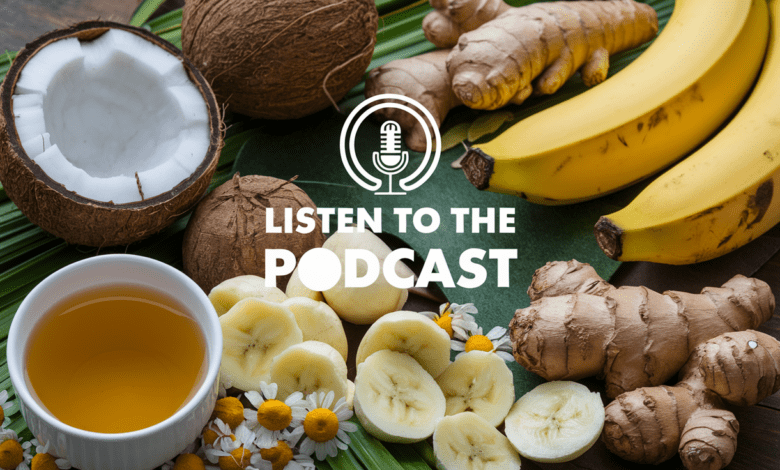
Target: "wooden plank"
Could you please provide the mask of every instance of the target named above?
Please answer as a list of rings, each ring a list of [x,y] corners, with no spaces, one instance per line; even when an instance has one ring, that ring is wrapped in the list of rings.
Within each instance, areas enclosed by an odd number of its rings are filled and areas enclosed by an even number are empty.
[[[0,53],[7,49],[11,51],[19,50],[28,42],[44,33],[82,21],[96,19],[116,21],[126,23],[141,0],[62,0],[58,1],[44,0],[5,0],[0,7]]]

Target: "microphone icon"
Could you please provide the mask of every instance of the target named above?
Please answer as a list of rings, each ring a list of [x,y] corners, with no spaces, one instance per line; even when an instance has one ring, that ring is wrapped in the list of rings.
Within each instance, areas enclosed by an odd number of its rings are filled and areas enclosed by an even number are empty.
[[[381,152],[373,152],[373,162],[378,171],[388,176],[388,192],[376,192],[377,195],[402,195],[407,194],[404,192],[393,192],[392,187],[392,176],[401,172],[408,164],[409,160],[409,156],[407,151],[400,152],[401,142],[401,130],[400,125],[396,122],[391,120],[383,123],[380,128],[381,142]]]

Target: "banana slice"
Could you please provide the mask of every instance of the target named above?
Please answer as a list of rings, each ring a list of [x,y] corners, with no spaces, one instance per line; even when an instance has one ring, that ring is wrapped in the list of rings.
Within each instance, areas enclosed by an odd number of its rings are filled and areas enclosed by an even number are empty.
[[[408,299],[408,290],[396,287],[387,280],[381,268],[378,277],[370,285],[363,287],[347,287],[344,273],[335,286],[323,292],[326,301],[338,314],[341,318],[355,324],[371,324],[384,315],[402,308]],[[370,251],[375,255],[380,267],[384,265],[385,258],[393,252],[377,235],[368,231],[360,232],[356,231],[352,233],[337,232],[332,235],[324,242],[323,247],[335,253],[344,266],[347,249],[362,249]],[[401,278],[411,278],[415,275],[412,270],[401,261],[397,261],[394,267],[395,275]],[[369,268],[365,261],[359,259],[356,269],[359,277],[365,276]]]
[[[296,267],[293,272],[289,281],[286,287],[285,293],[288,298],[299,297],[305,297],[314,300],[324,302],[324,297],[321,292],[312,290],[305,286],[300,279],[298,267]]]
[[[395,351],[408,353],[434,378],[439,376],[447,367],[450,363],[450,336],[432,320],[416,312],[404,311],[397,311],[385,315],[378,320],[367,330],[358,347],[355,364],[360,365],[368,357],[377,351],[387,349]]]
[[[453,415],[471,410],[496,428],[501,424],[515,401],[513,375],[503,359],[491,352],[475,350],[461,355],[436,379],[446,398],[446,415]]]
[[[348,396],[347,365],[340,353],[330,345],[319,341],[305,341],[301,343],[291,346],[283,351],[272,360],[270,371],[270,381],[278,385],[277,399],[284,400],[291,394],[297,391],[301,392],[306,396],[314,392],[324,392],[333,391],[335,395],[334,400]]]
[[[355,388],[355,384],[352,380],[348,380],[348,387],[347,391],[346,402],[347,406],[351,409],[353,409],[354,403]]]
[[[265,280],[261,277],[254,275],[242,275],[224,281],[213,288],[208,295],[209,299],[216,310],[219,316],[223,315],[239,301],[246,298],[251,297],[259,298],[272,302],[282,302],[288,298],[282,290],[276,287],[265,287]]]
[[[329,344],[339,352],[346,362],[348,354],[348,343],[345,331],[341,320],[334,310],[325,303],[304,297],[292,297],[281,303],[292,311],[302,332],[304,341],[315,340]]]
[[[289,347],[302,342],[302,334],[293,314],[287,307],[277,303],[251,297],[239,301],[226,313],[220,317],[223,336],[223,353],[221,367],[222,378],[243,391],[258,390],[261,381],[270,382],[270,367],[273,358]]]
[[[355,384],[354,406],[356,415],[367,432],[383,441],[403,443],[418,442],[431,436],[439,420],[444,417],[446,405],[444,396],[436,382],[413,357],[407,354],[388,350],[380,350],[370,356],[358,366]]]
[[[538,386],[522,397],[515,403],[505,420],[505,434],[521,455],[535,461],[544,462],[566,462],[578,457],[590,448],[600,436],[604,424],[605,414],[604,406],[598,393],[589,391],[584,385],[569,381],[553,381]]]
[[[519,455],[508,439],[491,424],[473,412],[464,412],[443,418],[436,427],[433,436],[433,446],[435,456],[447,470],[519,470],[521,466],[521,460]]]

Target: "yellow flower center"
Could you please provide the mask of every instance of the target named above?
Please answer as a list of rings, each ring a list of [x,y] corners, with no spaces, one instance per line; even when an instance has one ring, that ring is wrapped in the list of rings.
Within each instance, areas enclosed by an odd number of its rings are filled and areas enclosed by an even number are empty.
[[[56,458],[47,453],[41,453],[35,455],[32,460],[31,465],[32,470],[59,470],[55,462]]]
[[[317,408],[307,413],[304,422],[304,430],[307,436],[314,441],[320,443],[329,441],[335,437],[339,429],[339,422],[338,418],[334,412],[325,408]]]
[[[243,447],[239,447],[231,452],[229,456],[223,456],[219,457],[218,462],[219,468],[222,470],[243,470],[250,465],[251,452]]]
[[[205,465],[202,459],[196,455],[190,453],[180,454],[176,460],[172,470],[205,470]]]
[[[272,463],[272,470],[283,470],[293,458],[293,453],[288,444],[283,441],[278,441],[277,446],[260,450],[260,454],[263,459]]]
[[[489,352],[493,351],[494,347],[492,341],[484,335],[473,335],[466,341],[465,346],[465,351],[467,352],[477,350]]]
[[[211,419],[219,418],[225,423],[233,429],[239,426],[244,420],[243,412],[244,408],[243,405],[237,397],[226,397],[217,400]]]
[[[1,405],[0,408],[0,423],[2,423],[5,418],[4,410]]]
[[[292,411],[290,407],[282,401],[271,399],[262,403],[258,410],[257,415],[258,422],[267,429],[273,431],[279,431],[283,430],[289,426],[292,420]]]
[[[12,439],[10,439],[0,443],[0,468],[4,470],[13,470],[24,461],[23,450],[19,442]]]
[[[444,313],[439,317],[435,320],[436,324],[446,331],[451,338],[453,338],[452,319],[449,313]]]

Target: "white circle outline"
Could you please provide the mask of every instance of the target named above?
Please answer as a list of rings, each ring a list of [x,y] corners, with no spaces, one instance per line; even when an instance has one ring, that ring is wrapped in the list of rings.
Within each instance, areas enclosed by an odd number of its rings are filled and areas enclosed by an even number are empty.
[[[406,191],[410,191],[420,186],[428,180],[437,167],[440,157],[441,149],[440,145],[441,139],[439,129],[430,111],[416,101],[403,95],[391,94],[380,94],[367,99],[362,102],[351,112],[343,126],[340,138],[340,150],[342,162],[350,177],[362,187],[373,192],[381,187],[381,180],[367,173],[358,162],[354,150],[354,134],[359,126],[353,128],[351,138],[351,158],[348,159],[346,149],[346,137],[351,124],[357,114],[372,103],[381,100],[399,100],[410,104],[420,109],[428,120],[436,138],[435,153],[427,172],[416,182],[412,184],[406,184],[411,180],[417,177],[429,163],[432,145],[432,141],[429,129],[422,120],[418,119],[423,126],[427,143],[426,153],[421,164],[416,171],[399,182],[399,186]],[[417,118],[419,115],[413,109],[397,103],[383,103],[389,106],[372,107],[370,111],[363,111],[367,115],[374,110],[389,107],[405,110]],[[367,180],[375,183],[373,186],[367,183],[356,174],[349,162],[352,159],[361,175]]]

